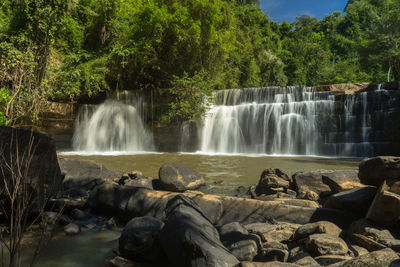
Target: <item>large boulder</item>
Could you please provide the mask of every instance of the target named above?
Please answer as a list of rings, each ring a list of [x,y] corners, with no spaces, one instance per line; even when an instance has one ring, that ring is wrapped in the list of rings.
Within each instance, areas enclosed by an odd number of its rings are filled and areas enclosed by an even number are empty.
[[[0,126],[0,188],[6,179],[16,179],[15,175],[19,173],[23,174],[24,183],[34,190],[36,208],[41,207],[49,197],[55,195],[61,188],[62,175],[57,160],[55,144],[54,140],[42,134],[27,130],[14,129],[10,127]]]
[[[329,186],[332,192],[334,193],[338,193],[344,191],[350,190],[359,187],[360,187],[364,186],[360,183],[360,179],[358,177],[358,171],[356,170],[338,170],[340,171],[327,172],[322,174],[322,181]]]
[[[104,182],[103,179],[108,178],[114,178],[119,177],[123,174],[120,172],[114,172],[107,169],[104,165],[93,162],[89,160],[85,160],[69,158],[59,158],[59,163],[61,170],[65,175],[63,183],[64,190],[75,188],[79,188],[92,189],[97,185]]]
[[[164,227],[160,233],[160,241],[165,252],[172,263],[176,266],[237,266],[239,262],[236,257],[231,254],[221,243],[219,234],[207,217],[203,213],[198,205],[188,198],[182,195],[178,195],[169,201],[166,208],[167,220]]]
[[[360,181],[364,184],[372,185],[376,186],[380,186],[382,182],[386,179],[395,179],[400,180],[400,157],[379,156],[374,158],[368,158],[361,161],[359,165],[359,175]]]
[[[338,193],[333,195],[328,198],[324,204],[324,208],[330,208],[342,210],[350,212],[358,215],[361,217],[365,216],[375,196],[376,188],[372,186],[368,186],[364,187],[360,187]]]
[[[399,221],[400,215],[400,198],[399,191],[400,181],[392,179],[388,179],[390,180],[385,180],[382,184],[371,205],[365,218],[388,227],[392,227]]]
[[[279,188],[288,189],[290,185],[291,181],[291,179],[284,173],[279,169],[273,169],[272,168],[264,170],[256,187],[255,191],[257,195],[266,194],[266,195],[276,193],[270,189],[274,188]]]
[[[174,192],[183,192],[187,190],[194,190],[205,184],[204,180],[200,174],[188,167],[184,165],[172,162],[169,162],[160,167],[159,171],[159,175],[160,183],[164,190],[168,190]]]
[[[394,251],[389,248],[388,248],[376,251],[356,257],[356,258],[344,261],[339,262],[335,264],[330,265],[330,267],[385,267],[389,266],[392,262],[398,259],[400,257]]]
[[[147,216],[148,217],[138,217],[131,220],[124,228],[119,239],[119,249],[121,256],[128,259],[140,261],[148,261],[153,262],[159,260],[162,250],[158,238],[160,231],[164,225],[163,222],[155,218]]]
[[[329,173],[332,171],[314,171],[310,172],[296,172],[293,176],[293,181],[297,192],[299,197],[311,199],[312,200],[319,200],[317,199],[323,195],[320,194],[327,194],[331,191],[330,187],[323,182],[322,177],[323,174]]]

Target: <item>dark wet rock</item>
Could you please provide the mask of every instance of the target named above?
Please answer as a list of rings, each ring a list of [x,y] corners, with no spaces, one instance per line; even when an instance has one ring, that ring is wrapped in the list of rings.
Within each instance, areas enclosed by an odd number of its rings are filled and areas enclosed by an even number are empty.
[[[359,234],[372,239],[380,243],[385,245],[389,244],[392,240],[396,240],[395,238],[390,231],[366,219],[361,219],[356,221],[351,224],[348,230],[349,235],[354,234]]]
[[[154,262],[159,260],[162,253],[162,249],[158,239],[158,236],[164,224],[163,222],[155,218],[146,216],[147,217],[139,217],[135,218],[128,222],[120,236],[119,243],[119,250],[122,256],[125,258],[138,261],[147,261]]]
[[[144,265],[138,265],[135,263],[129,260],[119,256],[116,257],[112,259],[107,261],[105,265],[107,267],[141,267]]]
[[[379,250],[362,255],[356,258],[330,265],[330,267],[384,267],[389,266],[391,263],[399,258],[397,254],[392,250],[390,248],[386,248],[386,249]]]
[[[112,218],[108,219],[106,223],[107,230],[108,229],[112,229],[116,227],[117,227],[117,223],[115,218],[113,216]]]
[[[65,226],[64,227],[64,232],[67,233],[65,234],[70,236],[77,235],[80,231],[80,227],[77,225],[73,223],[71,223]]]
[[[75,198],[84,197],[88,197],[88,190],[86,190],[82,188],[74,187],[75,188],[70,188],[66,190],[64,190],[62,195],[67,198]]]
[[[159,177],[161,186],[166,190],[174,192],[182,192],[188,190],[194,190],[205,184],[204,180],[200,174],[188,167],[184,165],[172,162],[170,162],[165,164],[160,168],[159,173]]]
[[[25,181],[35,192],[35,196],[33,209],[36,211],[43,205],[46,198],[50,196],[55,196],[61,188],[62,180],[62,176],[58,162],[54,140],[47,136],[33,131],[17,129],[0,125],[0,155],[2,155],[0,162],[0,180],[12,177],[10,167],[15,171],[19,167],[18,171],[26,174]],[[17,167],[17,156],[20,162],[30,156],[30,164],[21,164],[22,166]],[[8,209],[7,206],[2,208]],[[32,149],[29,151],[29,146]],[[0,199],[3,197],[0,194]]]
[[[289,189],[287,189],[286,192],[286,194],[290,195],[294,197],[297,197],[297,192],[293,190]]]
[[[88,214],[85,212],[77,208],[76,208],[72,210],[69,215],[74,219],[79,220],[84,220],[88,218]]]
[[[317,256],[333,254],[342,255],[346,254],[348,251],[348,246],[341,238],[333,236],[326,234],[313,234],[308,237],[305,242],[306,247],[309,252],[313,255]]]
[[[363,187],[355,188],[351,190],[341,192],[333,195],[328,198],[324,204],[324,208],[330,208],[342,210],[350,212],[358,215],[361,217],[365,216],[375,196],[376,188],[372,186]]]
[[[219,234],[210,221],[197,204],[192,200],[182,195],[179,195],[168,201],[166,209],[167,220],[164,227],[160,233],[160,241],[165,252],[172,263],[176,266],[237,266],[239,262],[223,245],[220,240]]]
[[[317,221],[319,222],[309,223],[301,226],[295,231],[294,235],[294,239],[296,240],[300,240],[309,236],[309,235],[316,234],[326,234],[337,237],[341,234],[342,230],[336,225],[330,222],[326,221]]]
[[[326,266],[340,262],[341,262],[352,259],[352,257],[343,255],[322,255],[324,256],[319,256],[314,259],[321,265],[324,266]]]
[[[390,227],[394,226],[398,221],[400,216],[400,199],[399,188],[400,182],[392,179],[390,180],[385,180],[378,191],[367,213],[366,218],[370,220],[385,226]]]
[[[60,214],[56,212],[47,211],[42,214],[42,223],[56,224],[57,223],[60,216]]]
[[[277,188],[288,189],[290,185],[291,181],[291,179],[284,173],[279,169],[275,169],[272,168],[264,170],[256,187],[255,191],[257,195],[265,194],[267,195],[272,193],[274,192],[270,189],[273,188]]]
[[[363,184],[367,184],[376,186],[380,186],[382,182],[386,179],[395,179],[400,180],[400,157],[379,156],[379,157],[365,159],[360,162],[359,167],[359,176],[360,180]]]
[[[312,172],[296,172],[293,176],[293,181],[299,198],[307,199],[312,200],[317,200],[317,194],[319,199],[321,193],[327,192],[331,192],[330,187],[322,182],[322,175],[332,171],[314,171]]]
[[[62,215],[60,218],[59,222],[61,225],[65,225],[64,226],[69,224],[73,222],[73,221],[70,217],[66,215]]]
[[[288,250],[275,248],[263,248],[257,255],[255,260],[258,261],[263,262],[274,261],[285,262],[288,260],[289,254]]]
[[[323,173],[322,176],[322,181],[329,186],[332,192],[335,194],[341,192],[364,186],[360,183],[360,179],[358,177],[358,171],[356,170],[338,170],[340,171],[335,171],[328,173]]]
[[[98,164],[88,160],[75,159],[65,158],[60,158],[58,160],[61,170],[65,175],[63,182],[63,186],[65,190],[73,188],[82,188],[90,190],[94,188],[97,185],[103,183],[105,178],[119,177],[123,174],[120,172],[114,172],[107,169],[104,165]]]

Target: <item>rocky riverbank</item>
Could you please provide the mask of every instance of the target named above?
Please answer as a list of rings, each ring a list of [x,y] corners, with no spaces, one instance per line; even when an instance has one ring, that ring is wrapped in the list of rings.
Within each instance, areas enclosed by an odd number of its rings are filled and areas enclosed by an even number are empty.
[[[257,185],[242,189],[239,197],[208,195],[199,191],[205,183],[200,174],[184,165],[172,162],[161,165],[158,178],[145,177],[139,170],[126,173],[110,171],[102,165],[86,160],[54,158],[54,144],[44,136],[35,135],[42,145],[33,159],[34,170],[41,170],[41,178],[45,184],[57,184],[58,194],[52,193],[49,204],[54,209],[43,214],[42,227],[48,224],[49,228],[55,221],[63,226],[65,234],[72,236],[88,229],[118,228],[122,230],[119,240],[119,248],[114,258],[106,262],[107,266],[395,266],[399,263],[400,243],[399,235],[400,199],[400,157],[379,157],[361,160],[358,170],[298,172],[290,177],[279,169],[269,168],[262,172]],[[55,175],[44,170],[57,170]],[[48,180],[52,175],[57,183]],[[8,130],[2,128],[5,138]],[[41,186],[42,182],[31,185]]]

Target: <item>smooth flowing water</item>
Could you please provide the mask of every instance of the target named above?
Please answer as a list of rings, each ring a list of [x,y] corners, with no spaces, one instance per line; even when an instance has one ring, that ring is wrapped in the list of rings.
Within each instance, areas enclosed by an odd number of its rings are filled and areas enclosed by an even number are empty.
[[[118,97],[115,96],[99,105],[86,105],[82,106],[76,120],[76,129],[73,138],[73,147],[74,151],[94,152],[119,151],[150,151],[154,150],[153,138],[151,133],[145,129],[143,122],[145,118],[145,105],[140,95],[134,94],[124,90]]]

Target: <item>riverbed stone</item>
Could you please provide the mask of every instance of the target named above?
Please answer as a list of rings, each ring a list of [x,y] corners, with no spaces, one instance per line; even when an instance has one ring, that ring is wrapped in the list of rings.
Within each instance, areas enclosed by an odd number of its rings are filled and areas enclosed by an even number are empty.
[[[353,259],[348,260],[339,262],[335,264],[330,265],[330,267],[381,267],[385,267],[389,266],[392,262],[398,259],[400,257],[394,251],[389,248],[379,250],[362,255]]]
[[[360,187],[338,193],[335,194],[329,197],[324,204],[324,208],[330,208],[342,210],[350,212],[357,215],[361,217],[365,216],[375,196],[377,189],[372,186],[368,186],[364,187]]]
[[[236,257],[231,254],[221,243],[219,234],[207,217],[204,214],[199,206],[192,200],[182,195],[179,195],[169,200],[165,211],[167,219],[163,228],[160,233],[160,241],[165,252],[172,263],[176,266],[237,266],[239,262]]]
[[[80,232],[80,228],[77,224],[71,223],[65,226],[64,227],[64,231],[66,235],[71,236],[76,235]]]
[[[322,255],[324,256],[319,256],[314,259],[318,262],[319,265],[326,266],[340,262],[341,262],[352,259],[352,257],[344,255]]]
[[[159,178],[161,186],[166,190],[174,192],[183,192],[187,190],[194,190],[205,184],[205,182],[201,175],[197,173],[197,172],[186,166],[181,164],[172,162],[168,162],[163,165],[159,170]]]
[[[376,186],[380,186],[383,181],[387,179],[395,179],[400,180],[400,157],[380,156],[373,158],[368,158],[361,161],[359,165],[359,175],[360,181],[364,184],[372,185]]]
[[[330,222],[326,221],[317,221],[319,222],[309,223],[301,226],[295,231],[294,235],[294,239],[296,240],[300,240],[309,236],[309,235],[316,234],[326,234],[337,237],[341,234],[342,230],[336,225]]]
[[[358,170],[338,170],[340,171],[327,172],[322,174],[322,181],[329,186],[332,192],[336,194],[337,193],[338,193],[360,187],[364,186],[360,183],[360,179],[358,177]]]
[[[267,195],[272,193],[270,192],[275,193],[270,189],[273,188],[279,188],[288,189],[290,185],[291,181],[291,179],[283,172],[279,169],[276,169],[271,168],[264,170],[261,175],[260,179],[256,187],[255,191],[257,195],[265,194]]]
[[[89,160],[85,160],[68,158],[59,158],[58,160],[61,170],[65,175],[63,182],[63,186],[65,190],[73,188],[84,188],[89,190],[93,189],[97,185],[103,183],[105,178],[121,177],[122,173],[120,172],[114,172],[107,169],[104,165],[95,163],[95,162]]]
[[[142,261],[142,260],[147,261],[154,262],[159,260],[162,253],[162,249],[158,239],[158,236],[164,224],[163,222],[155,218],[148,216],[144,217],[138,217],[131,220],[124,228],[119,239],[119,250],[122,256],[128,259]]]
[[[313,255],[317,256],[333,254],[342,255],[346,254],[348,251],[348,247],[346,243],[341,238],[326,234],[313,234],[308,237],[305,242],[306,247],[309,252]]]

